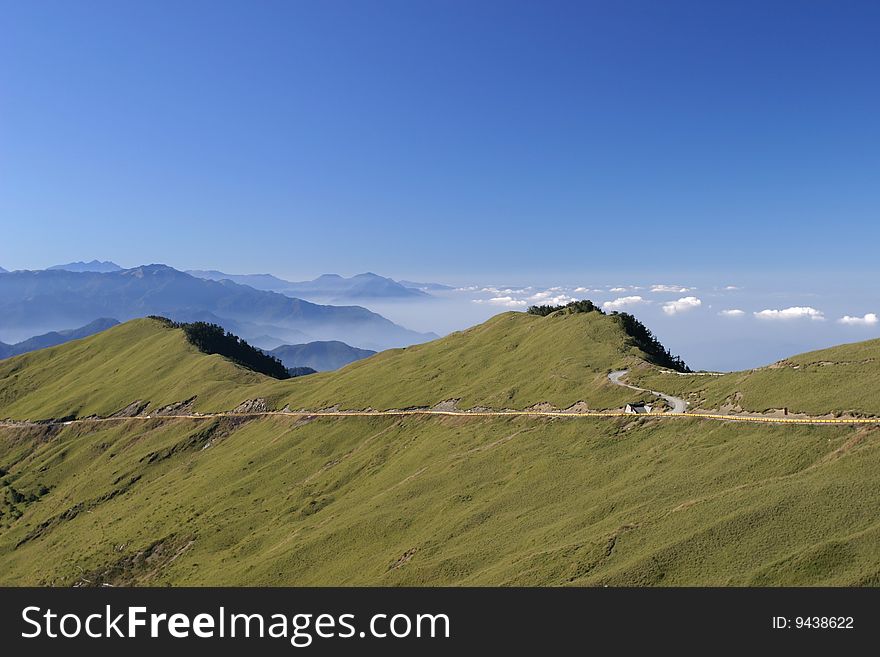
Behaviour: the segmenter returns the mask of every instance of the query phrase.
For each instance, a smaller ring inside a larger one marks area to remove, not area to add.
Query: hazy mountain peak
[[[16,272],[3,275],[3,291],[0,295],[0,331],[6,335],[25,336],[48,330],[80,325],[97,317],[115,317],[126,320],[147,315],[161,315],[177,321],[205,320],[217,323],[247,339],[253,336],[274,335],[289,343],[318,339],[341,340],[361,348],[383,349],[426,341],[435,335],[410,331],[358,305],[334,306],[320,305],[301,300],[298,295],[262,290],[230,280],[214,281],[195,277],[163,264],[153,263],[115,272],[95,273],[60,271]]]
[[[117,320],[111,318],[101,317],[79,328],[48,332],[11,345],[0,343],[0,359],[58,345],[73,340],[84,338],[100,332],[119,324]]]
[[[85,272],[106,273],[119,271],[124,268],[111,261],[101,261],[94,259],[88,262],[80,261],[56,265],[46,268],[49,270],[62,270],[76,272]]]

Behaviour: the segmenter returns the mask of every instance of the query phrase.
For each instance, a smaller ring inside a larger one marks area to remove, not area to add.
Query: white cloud
[[[574,290],[575,293],[582,293],[591,292],[590,288],[586,287],[576,287]]]
[[[738,309],[726,309],[719,312],[719,315],[727,317],[740,317],[746,314],[744,310]]]
[[[845,316],[838,320],[840,323],[850,325],[859,325],[863,326],[874,325],[880,322],[876,313],[866,313],[863,317],[853,316]]]
[[[684,287],[676,285],[655,284],[651,288],[651,292],[656,293],[685,293],[693,290],[693,288]]]
[[[574,297],[559,293],[559,288],[551,288],[542,292],[538,292],[528,297],[528,301],[535,304],[548,305],[564,305],[576,300]]]
[[[614,287],[610,288],[610,292],[618,293],[627,291],[628,288],[624,287]]]
[[[531,302],[544,305],[561,306],[578,300],[561,292],[562,287],[552,287],[540,292],[536,292],[527,299]]]
[[[487,300],[481,299],[477,299],[471,300],[475,303],[482,304],[487,304],[505,307],[514,308],[526,306],[527,302],[524,300],[518,299],[508,296],[501,297],[494,297]]]
[[[790,307],[783,309],[766,309],[759,312],[755,312],[754,316],[760,319],[777,320],[788,320],[805,318],[820,321],[825,319],[823,312],[811,307]]]
[[[692,310],[702,305],[702,301],[698,298],[693,296],[687,296],[671,302],[666,303],[661,307],[665,313],[669,315],[673,315]]]
[[[628,296],[615,299],[615,300],[603,303],[603,308],[610,311],[620,310],[621,309],[628,306],[640,304],[644,302],[644,299],[640,296]]]
[[[741,288],[737,286],[733,285],[728,285],[723,288],[723,289],[727,291],[733,291],[740,290]]]

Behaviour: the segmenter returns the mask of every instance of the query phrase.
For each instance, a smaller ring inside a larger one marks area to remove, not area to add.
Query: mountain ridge
[[[79,328],[50,332],[32,337],[28,339],[11,345],[0,342],[0,359],[58,345],[73,340],[84,338],[119,324],[118,320],[111,318],[99,318]]]
[[[213,270],[187,270],[191,275],[212,280],[230,280],[237,283],[251,286],[257,289],[279,292],[287,295],[311,300],[330,301],[339,301],[365,299],[397,299],[430,298],[429,294],[422,290],[406,286],[392,279],[368,272],[346,278],[338,274],[323,274],[309,281],[288,281],[270,274],[245,274],[235,275]]]
[[[244,339],[256,334],[277,335],[283,339],[290,339],[279,332],[291,331],[290,342],[301,341],[303,336],[313,339],[336,339],[365,348],[382,348],[405,345],[435,337],[406,329],[373,312],[359,306],[331,306],[317,304],[272,292],[261,291],[229,281],[213,281],[196,278],[165,265],[153,264],[110,273],[72,272],[61,270],[21,271],[4,274],[0,278],[0,330],[11,331],[85,323],[98,316],[112,316],[122,320],[154,314],[190,322],[196,313],[210,313],[217,323],[235,322],[238,328],[247,328]]]
[[[51,266],[46,270],[62,270],[76,272],[111,273],[124,269],[113,261],[100,261],[94,259],[88,262],[83,261],[79,261]]]

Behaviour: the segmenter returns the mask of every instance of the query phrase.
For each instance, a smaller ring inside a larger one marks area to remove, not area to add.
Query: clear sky
[[[96,257],[131,266],[145,262],[308,276],[327,271],[352,273],[369,269],[396,276],[542,275],[635,269],[643,271],[793,269],[877,272],[880,195],[880,3],[855,1],[485,2],[474,1],[280,2],[70,2],[0,2],[4,27],[0,47],[0,264],[9,270]]]
[[[0,267],[39,268],[70,260],[111,259],[126,267],[150,262],[239,273],[270,272],[293,279],[370,270],[397,278],[453,282],[469,289],[457,293],[455,311],[390,306],[380,311],[417,329],[444,331],[549,298],[590,297],[643,316],[664,341],[699,367],[754,366],[797,350],[876,336],[880,330],[879,244],[880,233],[880,3],[872,0],[535,2],[442,1],[84,1],[0,1]]]

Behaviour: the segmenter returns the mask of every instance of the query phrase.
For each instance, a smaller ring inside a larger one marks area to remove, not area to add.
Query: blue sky
[[[713,287],[748,277],[767,295],[790,293],[777,307],[797,304],[795,297],[834,280],[832,298],[855,311],[880,310],[875,286],[880,228],[880,40],[880,3],[851,1],[637,2],[354,2],[33,2],[0,2],[4,31],[0,47],[0,264],[8,269],[41,267],[64,261],[99,258],[130,266],[148,262],[240,272],[267,271],[292,278],[371,270],[396,277],[526,285],[628,280],[645,284],[698,279]]]

